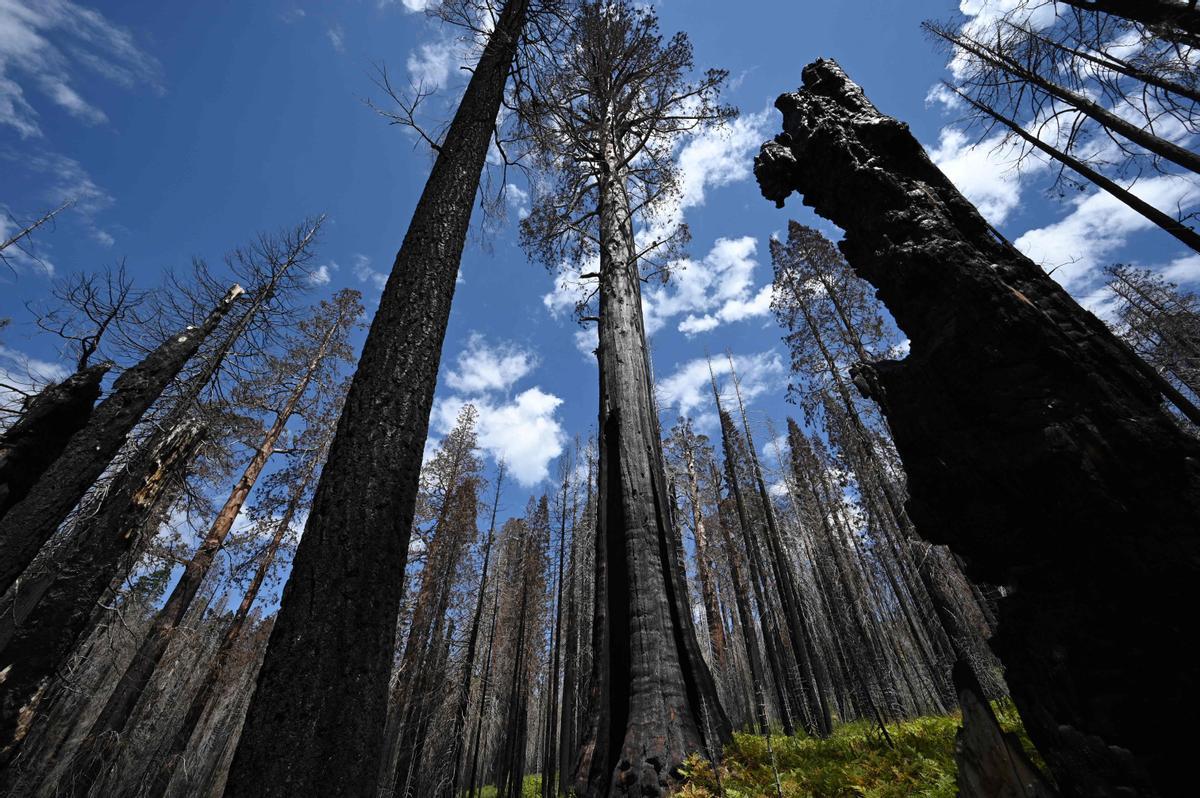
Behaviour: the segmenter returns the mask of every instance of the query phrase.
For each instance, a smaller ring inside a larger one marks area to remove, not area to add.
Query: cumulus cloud
[[[468,339],[466,347],[458,356],[456,369],[447,374],[447,385],[456,391],[468,394],[477,394],[490,391],[508,391],[518,381],[530,373],[536,365],[536,358],[533,353],[510,343],[502,343],[492,346],[480,333],[472,333]]]
[[[757,113],[741,116],[725,124],[702,131],[685,139],[676,160],[680,173],[681,204],[684,209],[705,204],[706,188],[723,186],[748,178],[751,174],[753,155],[769,135],[768,131],[773,121],[772,111],[766,109]]]
[[[929,149],[930,158],[994,226],[1002,224],[1021,203],[1022,179],[1025,175],[1044,171],[1045,161],[1031,155],[1017,168],[1020,147],[1016,142],[1005,143],[1000,135],[977,142],[960,129],[948,126],[941,131],[938,145]]]
[[[682,364],[670,375],[658,381],[656,392],[660,407],[664,412],[671,407],[679,416],[691,416],[701,428],[713,429],[717,422],[710,381],[710,361],[705,358],[698,358]],[[768,350],[758,353],[735,355],[733,361],[739,378],[742,397],[748,403],[763,393],[781,389],[786,382],[786,369],[778,351]],[[733,391],[729,376],[731,371],[728,359],[722,355],[711,358],[712,374],[716,376],[723,402],[733,400]]]
[[[736,238],[719,238],[702,260],[687,259],[675,265],[671,280],[667,285],[647,290],[642,300],[648,334],[652,334],[663,327],[669,319],[687,313],[678,326],[678,330],[690,336],[713,329],[722,324],[766,315],[770,311],[771,291],[769,283],[757,289],[753,285],[757,264],[757,242],[752,236]]]
[[[509,342],[491,343],[481,335],[472,333],[456,360],[456,368],[448,374],[446,384],[452,393],[439,399],[435,406],[431,421],[433,432],[442,435],[449,432],[464,405],[470,402],[479,412],[477,431],[480,447],[494,459],[506,461],[511,474],[524,487],[534,486],[549,477],[549,463],[564,451],[567,436],[557,417],[557,410],[564,400],[535,386],[521,391],[514,396],[508,395],[518,382],[533,372],[537,362],[536,354]]]
[[[1152,223],[1107,193],[1097,190],[1072,201],[1072,211],[1062,219],[1048,226],[1028,231],[1013,242],[1019,249],[1033,260],[1053,272],[1053,276],[1069,291],[1082,291],[1095,278],[1097,269],[1102,266],[1136,233],[1154,227]],[[1178,176],[1159,176],[1139,181],[1130,188],[1131,192],[1158,208],[1187,210],[1200,205],[1200,184],[1195,178]]]
[[[323,264],[308,274],[308,282],[314,286],[324,286],[330,284],[332,277],[332,271],[336,271],[339,267],[334,261],[327,264]]]
[[[96,10],[65,0],[29,3],[18,0],[0,0],[0,124],[13,128],[23,137],[40,137],[43,131],[30,92],[35,93],[87,124],[101,124],[107,121],[105,113],[80,94],[72,85],[74,75],[81,67],[125,88],[146,84],[161,91],[161,65],[139,48],[128,30],[111,22]]]

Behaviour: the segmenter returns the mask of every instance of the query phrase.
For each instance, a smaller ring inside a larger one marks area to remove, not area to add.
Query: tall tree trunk
[[[548,695],[546,717],[546,741],[541,772],[543,798],[552,798],[558,794],[557,782],[558,748],[559,741],[557,737],[559,705],[559,682],[563,612],[563,588],[565,545],[567,530],[567,503],[568,481],[564,479],[562,489],[560,534],[556,580],[555,617],[550,639],[551,658],[547,683]]]
[[[40,477],[62,453],[73,435],[84,427],[90,419],[94,404],[101,392],[101,381],[113,364],[105,362],[79,370],[60,383],[48,386],[33,398],[17,420],[0,437],[0,518],[25,497]]]
[[[798,188],[807,203],[847,232],[840,248],[859,276],[870,281],[912,343],[911,354],[901,362],[884,361],[856,370],[856,383],[881,402],[909,477],[909,515],[925,538],[949,545],[965,558],[975,579],[1015,587],[1000,603],[1000,629],[993,640],[1027,729],[1067,795],[1155,794],[1146,772],[1164,794],[1186,793],[1192,783],[1186,742],[1161,724],[1160,707],[1169,706],[1186,715],[1199,709],[1195,686],[1200,670],[1187,649],[1195,587],[1200,581],[1200,477],[1195,470],[1200,444],[1179,429],[1162,405],[1162,394],[1134,354],[1039,268],[1001,239],[933,164],[904,125],[879,113],[835,63],[821,60],[804,69],[804,90],[779,97],[786,134],[764,146],[755,167],[763,194],[779,203]]]
[[[243,291],[240,286],[234,286],[198,328],[188,328],[174,335],[117,378],[108,397],[95,408],[86,426],[72,437],[60,456],[21,502],[12,507],[0,522],[0,594],[7,591],[101,475],[125,442],[128,435],[153,403],[221,321]]]
[[[603,587],[598,581],[596,623],[601,626],[596,671],[598,692],[582,769],[588,795],[662,796],[678,778],[677,767],[689,753],[718,748],[729,736],[729,725],[720,706],[714,682],[697,644],[686,586],[679,582],[667,508],[668,497],[641,309],[638,264],[636,260],[630,206],[616,151],[606,153],[607,169],[600,182],[600,313],[599,317],[600,445],[598,535],[605,543],[596,555],[604,560]],[[714,739],[707,739],[701,713],[709,715]]]
[[[530,0],[507,0],[455,114],[397,257],[366,340],[284,595],[226,787],[228,798],[319,794],[324,796],[365,795],[374,790],[383,744],[395,625],[437,372],[459,265],[479,180]]]

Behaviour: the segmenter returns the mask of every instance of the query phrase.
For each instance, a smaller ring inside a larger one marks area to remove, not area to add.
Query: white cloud
[[[374,269],[370,266],[371,260],[367,256],[357,253],[354,257],[354,262],[353,270],[355,277],[361,282],[373,285],[376,289],[381,291],[386,285],[388,277],[386,273]]]
[[[308,281],[312,286],[324,286],[330,284],[332,277],[332,271],[338,270],[338,264],[331,262],[328,264],[323,264],[309,274]]]
[[[598,330],[594,325],[590,325],[588,328],[576,331],[573,336],[575,345],[578,351],[590,362],[594,364],[596,360],[595,352],[599,345],[598,336]]]
[[[344,52],[345,48],[345,36],[344,31],[341,25],[337,24],[326,29],[326,34],[332,46],[339,53]]]
[[[102,124],[108,119],[103,111],[84,98],[72,85],[73,73],[82,66],[121,86],[148,85],[161,91],[161,68],[157,60],[140,50],[128,30],[111,22],[99,12],[67,0],[44,0],[35,4],[18,0],[0,0],[0,125],[8,125],[24,137],[42,136],[39,115],[28,94],[31,89],[86,124]]]
[[[658,381],[656,392],[660,407],[664,412],[671,407],[680,416],[692,416],[700,427],[711,429],[715,425],[716,416],[710,381],[709,361],[703,357],[685,363],[664,379]],[[786,369],[779,354],[772,349],[759,353],[733,356],[738,375],[742,397],[748,404],[756,397],[766,392],[782,388],[785,382]],[[717,377],[723,403],[733,401],[732,386],[727,378],[730,373],[730,364],[726,356],[718,355],[711,359],[712,373]]]
[[[682,314],[688,314],[678,326],[679,331],[690,336],[713,329],[718,325],[766,315],[770,310],[771,288],[769,283],[755,290],[754,273],[759,264],[756,259],[757,243],[753,237],[746,236],[734,239],[720,237],[702,260],[685,259],[674,266],[671,281],[666,285],[644,291],[643,304],[647,333],[652,334],[663,327],[669,319]]]
[[[1194,254],[1176,259],[1161,271],[1166,279],[1179,285],[1200,284],[1200,255]]]
[[[557,410],[564,400],[534,385],[509,399],[506,395],[516,383],[530,374],[537,365],[536,354],[507,342],[491,344],[481,335],[473,332],[457,358],[457,368],[447,374],[446,384],[452,393],[439,399],[435,404],[431,419],[431,433],[445,435],[451,430],[463,406],[468,403],[475,406],[479,414],[477,427],[479,446],[495,460],[503,459],[518,482],[526,488],[535,485],[548,478],[550,462],[564,451],[567,436],[557,417]],[[431,450],[427,441],[426,454]]]
[[[677,163],[680,170],[680,203],[684,209],[705,204],[706,188],[723,186],[748,178],[751,174],[754,154],[769,135],[768,131],[774,122],[774,111],[764,110],[757,113],[741,116],[728,123],[702,131],[686,139],[678,154]]]
[[[0,159],[13,165],[9,168],[24,170],[46,184],[40,193],[45,208],[33,212],[40,216],[40,211],[56,208],[68,201],[74,201],[69,210],[56,218],[56,222],[65,220],[69,215],[82,220],[87,233],[103,246],[111,246],[114,242],[113,236],[98,226],[95,216],[114,205],[114,197],[97,184],[78,161],[59,154],[46,151],[28,151],[0,150]],[[28,209],[22,209],[23,214],[28,215]]]
[[[1044,267],[1053,271],[1053,277],[1069,290],[1082,291],[1094,279],[1097,268],[1107,264],[1107,259],[1123,246],[1132,234],[1155,226],[1149,220],[1130,209],[1108,193],[1097,190],[1072,201],[1073,210],[1060,221],[1045,227],[1028,231],[1013,242],[1019,250]],[[1131,188],[1132,194],[1169,213],[1178,208],[1185,210],[1200,205],[1200,185],[1195,178],[1176,176],[1160,176],[1139,181]]]
[[[1022,177],[1045,170],[1046,163],[1032,154],[1017,168],[1020,145],[1016,142],[1005,143],[1002,136],[994,136],[977,143],[959,128],[948,127],[941,130],[938,146],[929,149],[930,158],[978,209],[985,218],[994,225],[1004,224],[1011,212],[1021,204]]]
[[[37,393],[49,383],[58,382],[69,376],[70,371],[61,364],[38,359],[0,343],[0,407],[15,408],[20,406],[25,394]]]
[[[455,59],[455,48],[453,42],[447,40],[439,42],[421,44],[417,51],[409,54],[407,61],[407,68],[414,83],[425,90],[432,90],[444,86],[452,70]]]
[[[478,394],[490,391],[507,391],[518,381],[530,373],[536,365],[536,357],[532,352],[522,349],[511,343],[501,343],[492,347],[481,334],[472,333],[468,339],[466,347],[458,356],[456,369],[447,374],[447,385],[453,390],[467,394]]]

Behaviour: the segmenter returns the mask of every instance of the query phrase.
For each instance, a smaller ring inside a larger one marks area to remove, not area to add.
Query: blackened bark
[[[840,248],[860,276],[871,282],[913,344],[907,359],[858,369],[855,382],[881,402],[909,477],[909,515],[925,538],[948,544],[966,559],[973,578],[1014,588],[999,606],[999,631],[994,641],[1025,724],[1067,795],[1155,794],[1145,775],[1166,795],[1186,792],[1191,781],[1186,741],[1164,727],[1158,713],[1166,705],[1186,715],[1197,710],[1196,682],[1200,669],[1186,647],[1200,564],[1200,445],[1181,431],[1162,407],[1162,395],[1134,354],[1028,259],[1000,239],[930,160],[904,125],[879,113],[835,63],[821,60],[804,69],[804,90],[778,98],[786,133],[764,146],[755,167],[764,195],[780,204],[794,189],[805,193],[805,202],[848,232]]]
[[[27,495],[39,478],[64,450],[71,437],[85,426],[90,418],[94,404],[101,392],[101,381],[111,367],[112,363],[102,363],[79,370],[60,383],[48,386],[29,402],[19,419],[0,436],[0,518]]]
[[[374,792],[383,743],[395,626],[433,394],[458,269],[480,176],[530,0],[508,0],[463,96],[401,246],[369,332],[295,558],[226,788],[228,798],[304,795],[361,796]]]
[[[667,506],[669,502],[641,310],[639,277],[629,201],[617,152],[609,150],[599,187],[600,251],[599,371],[600,375],[598,539],[597,626],[607,627],[597,635],[596,699],[589,744],[585,746],[587,795],[663,796],[678,779],[678,767],[690,753],[718,749],[729,737],[729,725],[720,706],[714,681],[697,644],[686,586],[680,583]]]
[[[1170,40],[1193,46],[1200,40],[1200,12],[1196,8],[1195,0],[1189,0],[1185,3],[1178,0],[1061,0],[1066,4],[1085,11],[1093,11],[1120,17],[1151,27],[1156,33]]]
[[[177,333],[116,379],[108,397],[95,408],[86,426],[72,437],[60,456],[21,502],[12,507],[0,523],[0,594],[8,590],[103,472],[147,410],[215,328],[244,290],[235,285],[199,327],[190,327]]]
[[[148,528],[156,529],[182,487],[184,472],[193,460],[204,437],[203,429],[192,420],[163,436],[156,450],[144,454],[156,467],[141,473],[141,484],[131,494],[124,511],[106,536],[97,529],[89,529],[64,553],[43,564],[40,557],[23,577],[18,590],[10,591],[0,604],[0,670],[6,673],[0,709],[0,768],[16,756],[37,713],[39,703],[55,674],[88,629],[98,602],[110,585],[121,555],[131,542],[141,539]]]
[[[314,455],[304,477],[295,484],[284,511],[247,587],[233,617],[223,635],[212,664],[193,697],[183,720],[163,754],[151,795],[165,795],[180,759],[213,698],[224,684],[227,676],[231,676],[230,661],[241,638],[251,610],[287,533],[306,495],[308,488],[322,460]]]

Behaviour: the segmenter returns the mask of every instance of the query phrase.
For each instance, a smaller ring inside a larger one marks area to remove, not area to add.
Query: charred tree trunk
[[[684,458],[687,481],[686,489],[692,518],[696,550],[696,566],[714,663],[719,671],[724,669],[726,644],[722,617],[717,598],[715,579],[712,570],[707,531],[704,523],[703,512],[695,460],[695,453],[689,445],[684,452]]]
[[[502,466],[497,474],[488,532],[484,548],[484,557],[481,569],[480,582],[468,638],[468,645],[464,660],[462,677],[458,686],[453,719],[455,725],[451,732],[451,758],[453,762],[453,773],[447,798],[458,796],[463,766],[462,757],[468,748],[461,743],[467,724],[470,699],[470,684],[473,676],[493,544],[498,506],[504,473]]]
[[[396,618],[437,372],[459,265],[476,192],[530,0],[507,0],[455,114],[397,257],[366,340],[284,594],[226,788],[229,798],[319,794],[327,796],[365,795],[374,790],[382,752]]]
[[[1166,39],[1195,47],[1200,40],[1200,13],[1197,9],[1194,0],[1183,2],[1179,0],[1061,0],[1067,5],[1086,11],[1098,12],[1124,18],[1147,26]]]
[[[101,363],[78,371],[59,384],[48,386],[30,401],[19,419],[0,436],[0,518],[25,497],[40,477],[64,451],[71,437],[88,423],[96,400],[101,392],[101,381],[111,367],[112,363]]]
[[[109,759],[108,750],[120,737],[182,621],[190,609],[249,495],[275,451],[275,447],[321,366],[332,342],[344,322],[340,318],[330,324],[315,352],[242,473],[195,554],[186,564],[167,601],[157,614],[146,636],[81,746],[85,764],[82,770],[74,775],[72,788],[77,796],[85,796],[102,773]]]
[[[164,753],[151,793],[155,795],[164,795],[180,760],[214,696],[223,685],[229,672],[230,659],[240,641],[251,610],[297,513],[301,508],[308,488],[315,476],[321,459],[313,456],[306,474],[293,488],[287,504],[270,541],[259,562],[217,650],[214,661],[193,697],[183,721],[172,737]]]
[[[43,564],[40,557],[22,579],[20,591],[11,591],[0,602],[0,670],[6,673],[0,712],[0,767],[6,765],[16,754],[37,714],[40,700],[60,666],[83,637],[99,601],[110,585],[118,563],[109,561],[108,552],[124,550],[120,542],[140,539],[150,527],[156,528],[182,488],[184,473],[193,460],[204,437],[203,429],[192,420],[162,437],[161,446],[146,455],[155,465],[131,497],[119,522],[113,526],[118,544],[98,534],[83,535],[69,552]],[[111,567],[96,568],[98,560]]]
[[[0,594],[8,590],[103,472],[147,410],[220,322],[243,292],[240,286],[234,286],[198,328],[188,328],[173,336],[116,379],[109,396],[95,408],[86,426],[72,437],[59,457],[22,501],[11,508],[0,523]]]
[[[804,69],[804,90],[778,98],[786,133],[765,145],[755,167],[764,195],[780,204],[797,189],[815,209],[848,232],[840,248],[859,275],[871,282],[913,344],[904,362],[883,361],[857,370],[856,382],[883,406],[909,477],[909,514],[925,538],[948,544],[965,558],[974,578],[1014,588],[1000,604],[1000,629],[994,641],[1028,730],[1068,795],[1154,794],[1145,773],[1164,794],[1186,792],[1191,781],[1187,742],[1161,724],[1159,707],[1195,712],[1198,669],[1186,646],[1200,558],[1200,478],[1195,467],[1200,445],[1180,430],[1162,406],[1162,395],[1141,361],[1036,266],[997,236],[923,151],[904,125],[879,113],[833,61],[818,61]]]
[[[580,772],[587,795],[663,795],[677,779],[677,767],[688,754],[703,750],[706,740],[702,712],[708,713],[716,738],[706,742],[715,750],[729,737],[729,726],[717,697],[716,686],[697,642],[685,583],[680,585],[671,534],[666,481],[640,302],[640,287],[629,202],[617,152],[610,151],[600,185],[600,311],[599,315],[600,433],[598,535],[604,546],[598,549],[597,613],[597,697]]]

